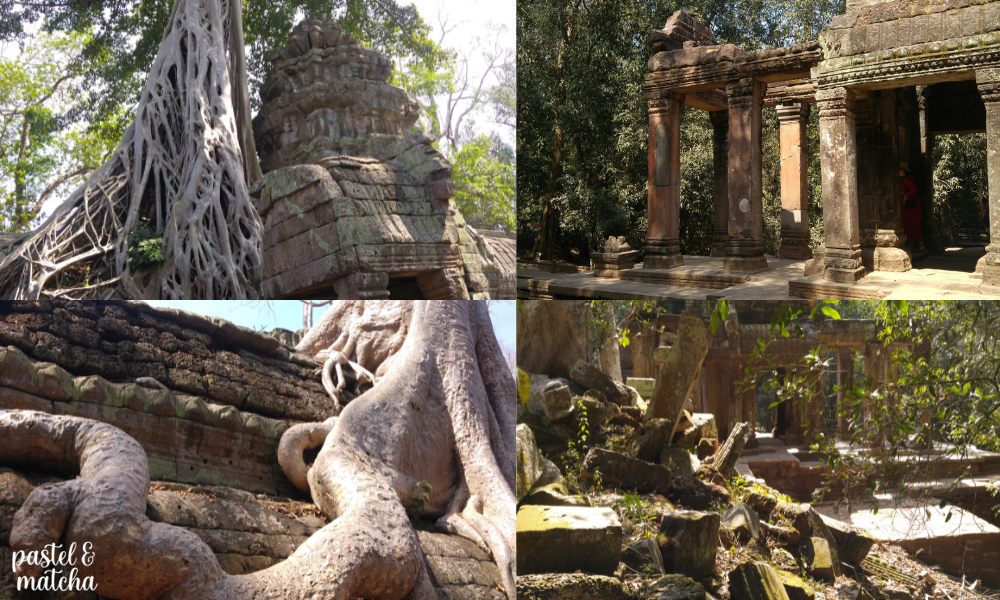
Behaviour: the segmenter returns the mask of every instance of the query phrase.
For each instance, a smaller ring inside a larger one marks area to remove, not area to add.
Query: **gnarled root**
[[[80,478],[37,488],[18,512],[10,539],[13,550],[38,550],[64,533],[66,542],[93,542],[96,555],[93,565],[81,570],[80,577],[93,576],[103,596],[124,599],[276,600],[280,599],[347,600],[360,597],[381,600],[434,600],[418,537],[409,521],[406,509],[419,505],[425,517],[447,517],[442,524],[488,548],[499,565],[508,596],[513,599],[515,514],[513,451],[514,382],[504,367],[483,302],[420,302],[412,306],[413,325],[397,355],[372,361],[382,375],[379,384],[349,404],[335,423],[289,429],[279,449],[280,462],[300,487],[303,472],[315,503],[333,521],[312,536],[285,561],[263,571],[234,578],[223,573],[207,544],[181,528],[151,522],[144,516],[149,479],[146,458],[138,443],[112,426],[85,419],[25,411],[0,412],[0,464],[59,469],[70,475],[79,466]],[[312,468],[305,472],[301,451],[323,438],[323,445]],[[368,341],[386,338],[376,332]],[[425,500],[418,490],[431,489]]]
[[[307,423],[293,426],[284,432],[279,443],[277,459],[288,479],[299,489],[303,491],[309,491],[309,486],[307,478],[307,468],[304,461],[303,454],[306,450],[322,446],[326,438],[333,429],[337,417],[332,417],[321,423]]]

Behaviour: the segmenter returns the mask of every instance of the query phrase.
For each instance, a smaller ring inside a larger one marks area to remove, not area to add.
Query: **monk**
[[[915,240],[918,244],[918,252],[926,252],[921,225],[922,215],[922,206],[917,194],[917,185],[912,175],[901,168],[899,175],[903,178],[902,185],[903,200],[902,205],[902,219],[905,233],[908,239]]]

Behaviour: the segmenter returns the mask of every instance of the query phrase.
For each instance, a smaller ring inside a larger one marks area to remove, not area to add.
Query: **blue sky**
[[[269,330],[280,327],[294,331],[302,328],[302,305],[300,301],[287,300],[283,301],[147,301],[149,305],[175,308],[209,316],[221,317],[234,323],[257,330]],[[512,349],[515,345],[516,333],[516,310],[514,301],[493,301],[490,305],[491,318],[498,338]],[[328,307],[314,308],[314,321],[318,318]]]

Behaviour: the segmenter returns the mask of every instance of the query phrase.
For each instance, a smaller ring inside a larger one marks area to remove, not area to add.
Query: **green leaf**
[[[833,307],[824,305],[821,309],[822,313],[828,317],[832,319],[836,319],[837,320],[841,319],[840,313],[835,309]]]

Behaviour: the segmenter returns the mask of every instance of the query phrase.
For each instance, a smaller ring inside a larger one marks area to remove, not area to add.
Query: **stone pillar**
[[[641,322],[637,320],[632,323],[633,331],[637,331],[632,340],[632,352],[633,376],[639,378],[653,378],[655,369],[653,355],[657,339],[655,324]]]
[[[728,82],[727,87],[729,114],[728,192],[729,200],[728,237],[724,270],[728,272],[754,273],[767,269],[767,263],[763,250],[763,231],[761,141],[761,122],[762,98],[767,85],[750,77]]]
[[[986,249],[987,253],[982,262],[983,281],[979,292],[986,294],[1000,294],[1000,69],[983,69],[976,72],[978,87],[986,108],[987,169],[989,192],[990,242]]]
[[[838,368],[837,375],[837,386],[842,390],[848,389],[853,386],[854,376],[854,368],[853,349],[846,347],[838,347],[836,352]],[[843,391],[839,391],[837,401],[837,411],[838,419],[836,437],[837,441],[846,441],[850,439],[849,422],[848,423],[849,412],[847,394]]]
[[[825,249],[824,280],[843,283],[854,283],[864,277],[865,271],[861,264],[860,255],[855,127],[853,110],[855,98],[854,90],[842,87],[817,91],[820,114],[819,124],[821,153]]]
[[[665,269],[684,264],[679,244],[680,144],[680,118],[685,96],[668,91],[666,96],[648,100],[649,118],[648,159],[648,224],[643,266],[648,269]]]
[[[909,271],[912,267],[912,257],[905,245],[906,236],[904,232],[901,209],[901,183],[898,173],[900,166],[900,159],[897,111],[897,99],[895,90],[883,90],[878,93],[873,110],[875,114],[875,134],[878,139],[877,146],[881,151],[874,158],[873,163],[877,169],[878,190],[875,207],[876,223],[875,240],[876,246],[873,258],[873,270],[898,272]]]
[[[729,146],[729,114],[727,110],[709,112],[713,128],[714,197],[714,229],[711,256],[716,257],[724,257],[729,235],[728,227],[729,215],[728,160]]]
[[[807,179],[808,156],[807,125],[810,105],[803,103],[794,103],[777,106],[780,136],[781,178],[781,244],[778,257],[797,259],[807,259],[812,257],[812,250],[810,244],[809,215],[808,211],[809,197]]]
[[[742,410],[740,421],[749,423],[749,437],[744,448],[755,448],[759,446],[756,440],[755,422],[756,404],[755,385],[745,390],[744,390],[740,399]],[[744,361],[744,374],[745,368],[750,366],[749,361]]]
[[[731,426],[728,420],[728,407],[732,402],[730,394],[730,377],[727,359],[721,360],[705,360],[708,406],[708,411],[716,416],[716,421],[721,440],[727,434]]]
[[[786,401],[787,428],[785,435],[785,444],[792,446],[797,446],[802,445],[805,441],[805,434],[809,400],[805,398],[791,398]],[[791,367],[788,376],[795,377],[799,375],[798,371],[799,367]]]
[[[916,86],[919,112],[920,142],[920,176],[917,182],[919,197],[924,207],[922,214],[922,224],[925,240],[925,246],[931,249],[942,249],[936,240],[936,231],[933,208],[934,198],[933,171],[936,163],[934,153],[935,135],[929,131],[928,121],[929,117],[929,97],[933,88],[929,86]]]

